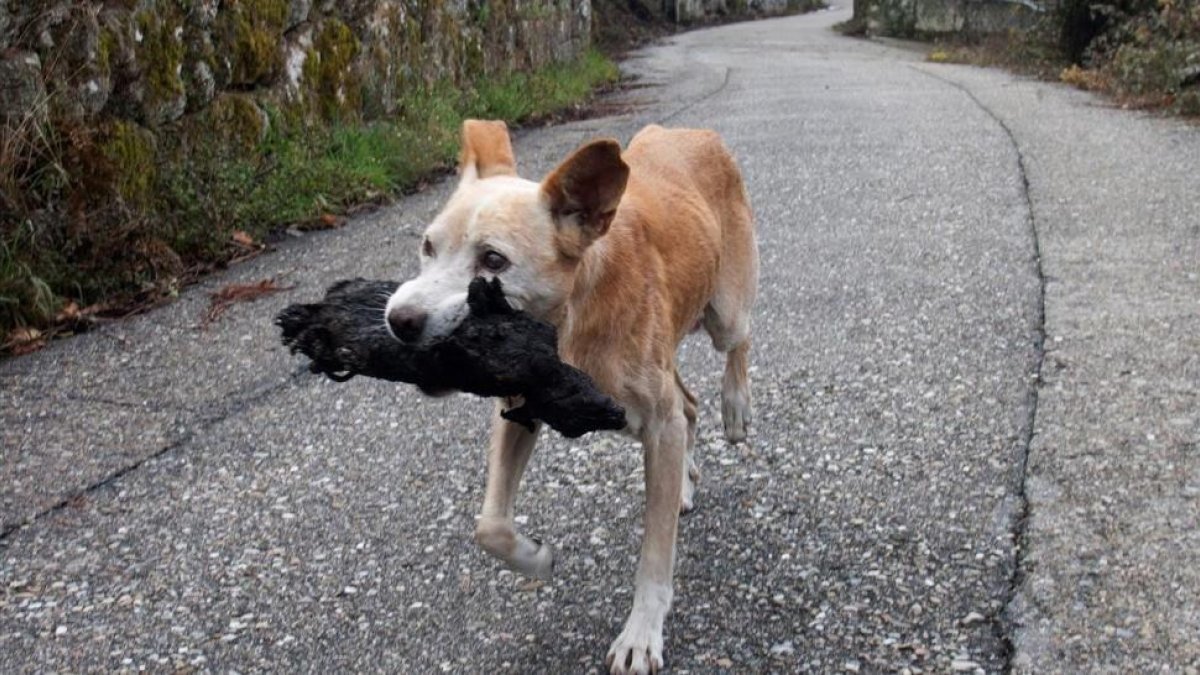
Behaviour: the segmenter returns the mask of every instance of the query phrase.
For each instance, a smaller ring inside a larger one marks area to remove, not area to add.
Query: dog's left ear
[[[607,232],[625,189],[630,169],[621,158],[621,149],[618,141],[606,139],[592,142],[579,148],[555,169],[541,184],[542,198],[558,227],[559,248],[569,257],[579,257],[590,244]]]
[[[499,175],[516,176],[516,162],[506,124],[500,120],[484,120],[468,119],[462,123],[462,147],[459,160],[460,180],[467,181]]]

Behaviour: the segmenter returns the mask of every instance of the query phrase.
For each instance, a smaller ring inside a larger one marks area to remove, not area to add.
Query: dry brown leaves
[[[27,326],[17,328],[11,331],[0,345],[0,353],[15,356],[25,355],[40,350],[53,338],[86,331],[108,311],[107,305],[97,304],[82,308],[74,301],[68,301],[55,315],[53,325],[41,328]]]
[[[255,240],[253,236],[242,230],[236,230],[231,233],[230,243],[232,252],[226,264],[235,264],[255,257],[267,250],[267,247],[265,243]]]
[[[1096,70],[1083,69],[1076,65],[1071,65],[1060,72],[1059,78],[1062,82],[1084,90],[1104,92],[1112,89],[1112,83],[1108,77]]]
[[[281,286],[274,277],[251,283],[236,283],[225,286],[210,295],[210,303],[201,322],[201,328],[206,328],[211,324],[216,321],[234,304],[254,301],[265,296],[292,289],[295,286]]]
[[[300,232],[313,232],[317,231],[339,229],[346,223],[346,218],[341,215],[326,212],[317,217],[311,219],[296,223],[291,228]]]
[[[43,348],[50,337],[47,333],[32,327],[19,327],[9,333],[4,343],[0,347],[0,351],[16,356],[27,354]]]
[[[231,239],[234,244],[245,249],[254,249],[258,248],[262,245],[255,241],[253,237],[247,233],[241,230],[234,230],[231,235]]]

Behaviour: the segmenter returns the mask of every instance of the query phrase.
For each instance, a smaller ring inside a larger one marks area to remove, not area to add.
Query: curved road
[[[719,436],[718,359],[699,338],[682,349],[685,377],[701,397],[699,510],[682,522],[675,606],[665,631],[671,672],[1135,671],[1200,668],[1200,399],[1200,227],[1196,223],[1200,133],[1184,124],[1111,109],[1086,94],[997,72],[930,64],[901,47],[842,38],[827,30],[847,10],[695,31],[635,54],[624,66],[645,85],[613,98],[621,114],[516,135],[522,174],[539,177],[581,141],[601,134],[627,139],[645,122],[710,127],[721,132],[742,165],[757,215],[763,266],[752,363],[757,419],[749,445],[728,447]],[[487,403],[463,397],[428,401],[409,390],[363,380],[339,386],[310,376],[277,345],[272,314],[346,276],[399,278],[414,274],[418,234],[452,188],[444,182],[335,232],[307,236],[187,293],[171,307],[0,364],[0,651],[7,671],[207,668],[215,671],[596,672],[629,607],[641,509],[640,452],[624,437],[543,438],[518,507],[525,531],[555,545],[559,574],[543,586],[503,571],[470,541],[482,486]],[[284,274],[295,291],[232,309],[215,327],[197,329],[209,292],[222,284]]]

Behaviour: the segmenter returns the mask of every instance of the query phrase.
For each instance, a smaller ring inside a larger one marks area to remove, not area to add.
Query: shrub
[[[1123,13],[1113,8],[1109,8],[1110,16],[1118,19],[1111,30],[1092,46],[1092,56],[1097,66],[1112,77],[1118,95],[1137,98],[1162,98],[1164,102],[1185,113],[1187,102],[1195,99],[1200,81],[1200,4],[1175,0],[1160,0],[1156,3],[1138,3],[1138,5],[1153,5],[1131,13]],[[1183,103],[1183,107],[1174,104]]]

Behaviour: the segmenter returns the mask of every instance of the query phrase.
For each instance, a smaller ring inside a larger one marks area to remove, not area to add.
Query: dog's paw
[[[689,479],[685,478],[680,501],[680,514],[687,514],[695,509],[694,498],[695,487],[693,482]]]
[[[663,641],[661,628],[655,630],[648,622],[636,620],[631,616],[623,631],[615,640],[609,650],[606,661],[612,675],[647,675],[657,672],[663,668]]]
[[[722,406],[722,416],[725,434],[728,441],[732,443],[739,443],[746,440],[748,427],[751,421],[751,407],[747,396],[740,393],[732,393],[723,397]]]
[[[489,554],[505,563],[509,568],[526,576],[547,581],[553,574],[555,558],[551,547],[538,540],[518,533],[513,528],[510,520],[482,518],[477,525],[475,536],[476,542]]]
[[[700,477],[700,471],[693,461],[689,457],[687,470],[683,473],[680,506],[680,514],[686,514],[695,509],[694,500],[695,493]]]

